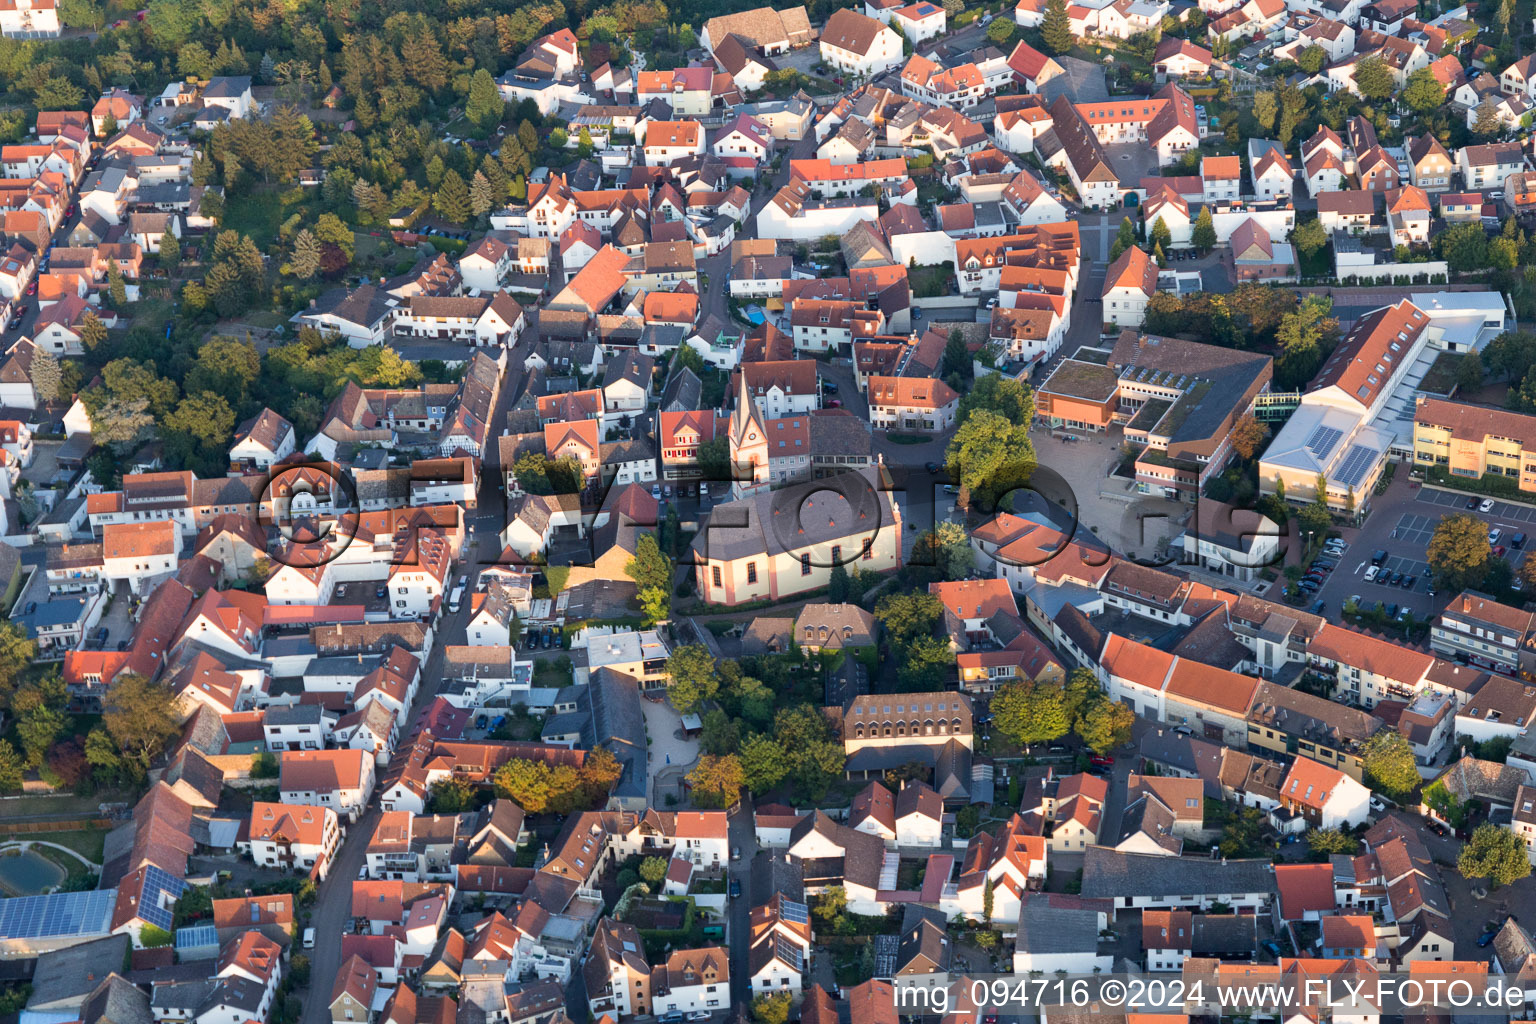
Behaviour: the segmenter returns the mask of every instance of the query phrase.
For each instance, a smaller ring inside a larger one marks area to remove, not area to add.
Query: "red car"
[[[1507,552],[1506,546],[1502,545],[1497,545],[1492,550],[1493,555],[1498,558],[1503,558]]]
[[[27,290],[27,295],[36,295],[38,290],[38,281],[35,279],[29,283]]]
[[[842,404],[839,399],[833,399],[827,403],[830,408],[840,408]]]
[[[1101,755],[1092,755],[1089,759],[1091,765],[1095,767],[1114,767],[1114,758]]]

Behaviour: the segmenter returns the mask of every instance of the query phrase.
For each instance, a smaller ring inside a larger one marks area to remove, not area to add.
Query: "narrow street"
[[[304,1000],[303,1024],[330,1024],[330,989],[341,967],[341,937],[350,931],[352,886],[366,862],[366,849],[381,815],[377,800],[384,773],[383,769],[372,801],[357,823],[347,827],[332,868],[326,880],[319,885],[309,924],[319,937],[315,948],[307,952],[311,961],[310,990]],[[444,609],[435,627],[433,648],[421,672],[417,696],[403,721],[410,724],[436,695],[443,673],[444,647],[464,644],[470,604],[466,600],[456,615]],[[475,571],[473,547],[476,536],[466,542],[464,559],[454,576]],[[495,545],[494,532],[477,533],[479,539]],[[488,557],[495,557],[494,548]]]

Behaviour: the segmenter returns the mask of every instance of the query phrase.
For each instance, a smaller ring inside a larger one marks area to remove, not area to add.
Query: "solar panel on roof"
[[[789,964],[798,972],[804,972],[803,950],[782,935],[775,936],[777,957]]]
[[[1345,457],[1336,475],[1340,482],[1349,487],[1358,487],[1377,458],[1377,452],[1362,445],[1352,445]]]
[[[787,900],[781,900],[780,906],[782,919],[792,923],[804,923],[808,921],[808,908],[806,904]]]
[[[1319,459],[1326,459],[1343,436],[1343,432],[1335,428],[1324,426],[1318,426],[1313,432],[1304,446]]]
[[[0,937],[21,939],[71,935],[82,936],[107,933],[117,893],[115,889],[18,897],[0,900]]]

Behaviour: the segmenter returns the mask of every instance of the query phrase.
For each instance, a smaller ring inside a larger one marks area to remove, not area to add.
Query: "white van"
[[[316,940],[316,933],[314,927],[305,928],[303,935],[303,948],[310,949],[314,948]]]

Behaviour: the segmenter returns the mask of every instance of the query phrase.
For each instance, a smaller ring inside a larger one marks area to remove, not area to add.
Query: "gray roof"
[[[252,78],[246,74],[236,76],[217,76],[210,79],[203,93],[203,98],[233,98],[238,97],[250,90],[252,83]]]
[[[1146,854],[1121,853],[1104,847],[1089,846],[1084,854],[1081,895],[1102,898],[1127,897],[1176,898],[1182,895],[1232,895],[1254,893],[1273,893],[1275,889],[1273,865],[1267,860],[1227,860],[1194,862],[1183,858]]]
[[[878,471],[870,468],[795,484],[716,506],[709,515],[707,528],[700,530],[692,545],[692,553],[701,563],[712,559],[729,560],[755,554],[775,555],[889,529],[896,520],[889,491],[884,490]],[[814,514],[805,512],[807,498],[816,504]]]
[[[105,977],[83,1004],[80,1015],[82,1024],[153,1024],[153,1020],[148,995],[114,972]]]
[[[1192,916],[1192,951],[1196,957],[1205,954],[1251,954],[1257,949],[1256,920],[1254,915],[1223,914],[1219,915],[1197,914]]]
[[[325,717],[325,708],[319,704],[292,704],[290,705],[273,705],[267,708],[264,719],[264,724],[278,727],[290,725],[319,725]]]
[[[702,383],[696,374],[689,368],[683,367],[669,378],[663,391],[660,406],[661,412],[678,411],[686,411],[698,409],[702,393]]]
[[[1068,901],[1056,900],[1049,895],[1037,894],[1022,901],[1016,939],[1016,950],[1033,954],[1098,953],[1099,913],[1107,913],[1109,907],[1077,906]]]
[[[649,777],[647,765],[647,740],[638,682],[605,668],[600,668],[588,681],[595,745],[606,746],[625,767],[624,773],[615,789],[615,794],[634,796],[644,799],[649,795]]]
[[[125,934],[116,934],[57,950],[41,953],[38,957],[31,981],[32,991],[26,1005],[29,1010],[77,1010],[101,980],[102,966],[121,965],[128,951],[129,937]]]

